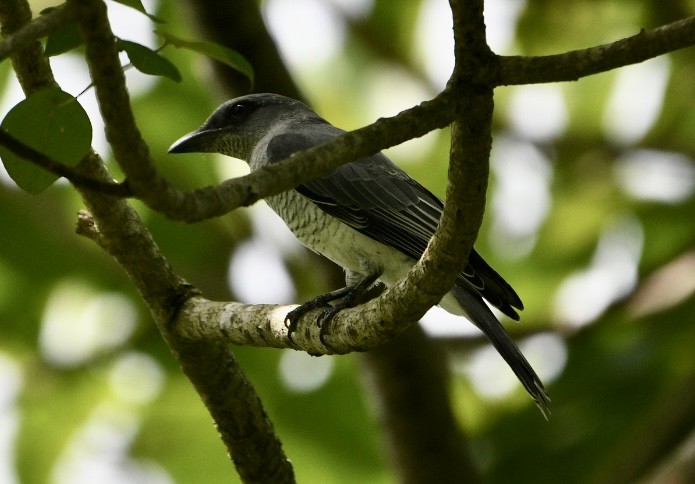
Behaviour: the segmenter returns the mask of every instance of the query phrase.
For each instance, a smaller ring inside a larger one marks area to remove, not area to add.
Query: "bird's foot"
[[[327,334],[327,329],[331,320],[342,310],[356,306],[360,302],[360,298],[366,293],[378,277],[378,273],[367,277],[355,284],[318,296],[311,300],[301,305],[288,313],[285,319],[285,324],[288,330],[288,338],[292,343],[292,335],[296,331],[299,320],[308,312],[319,308],[326,308],[318,317],[316,322],[319,327],[319,337],[322,344],[327,347],[324,339]],[[332,305],[329,303],[340,299],[340,301]]]
[[[328,346],[325,340],[325,336],[329,333],[327,329],[331,320],[341,311],[344,309],[350,308],[355,306],[355,297],[350,297],[352,293],[349,293],[343,300],[329,307],[322,312],[317,319],[317,324],[319,327],[319,339],[324,346]]]
[[[292,342],[292,334],[296,331],[299,320],[307,313],[315,309],[329,307],[317,318],[317,324],[322,325],[323,317],[325,313],[330,311],[336,306],[330,306],[330,302],[344,297],[350,291],[351,287],[346,287],[321,295],[320,295],[309,301],[302,304],[288,313],[285,319],[285,325],[288,330],[288,339]],[[330,319],[337,314],[337,311],[328,318]]]

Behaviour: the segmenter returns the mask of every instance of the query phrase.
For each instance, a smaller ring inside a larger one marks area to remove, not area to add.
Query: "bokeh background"
[[[690,49],[571,83],[497,88],[487,215],[476,248],[517,290],[526,304],[521,323],[505,322],[547,385],[553,401],[553,418],[546,424],[506,366],[469,323],[433,309],[421,323],[450,361],[452,404],[486,482],[621,482],[628,478],[660,483],[677,462],[693,462],[695,452],[695,111],[695,56]],[[19,190],[0,167],[0,483],[145,483],[234,482],[237,478],[201,402],[167,350],[138,295],[116,263],[73,229],[82,202],[71,187],[62,181],[35,197]],[[453,66],[451,16],[446,0],[264,0],[257,5],[285,64],[300,93],[319,113],[341,128],[354,129],[432,97],[443,88]],[[234,350],[262,399],[302,483],[394,482],[357,355],[314,358],[294,351],[238,347]],[[173,222],[133,201],[162,250],[180,274],[213,299],[266,303],[298,303],[339,284],[340,272],[303,249],[263,203],[196,225]],[[694,1],[488,0],[485,12],[489,43],[496,53],[508,55],[547,55],[612,41],[695,13]],[[161,53],[176,63],[184,77],[180,83],[127,71],[137,122],[162,173],[182,189],[206,186],[247,172],[243,162],[214,155],[167,155],[168,145],[200,124],[229,93],[206,58],[167,46]],[[434,193],[444,196],[449,132],[441,130],[387,151],[391,158]],[[209,40],[195,19],[196,2],[144,1],[147,10],[167,22],[166,29],[182,37]],[[156,48],[161,45],[151,20],[132,9],[108,1],[115,34]],[[51,59],[61,88],[77,96],[90,82],[80,50]],[[0,63],[0,115],[4,116],[22,97],[8,61]],[[94,146],[107,160],[110,155],[91,89],[78,98],[94,121]],[[34,1],[36,13],[50,3]]]

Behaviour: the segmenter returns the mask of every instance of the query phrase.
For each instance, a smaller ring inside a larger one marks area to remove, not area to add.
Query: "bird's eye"
[[[232,112],[236,115],[240,115],[244,114],[248,111],[248,107],[246,104],[240,103],[236,103],[232,108]]]

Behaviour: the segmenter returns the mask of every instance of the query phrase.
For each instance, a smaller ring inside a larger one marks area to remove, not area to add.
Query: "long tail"
[[[468,317],[488,338],[498,352],[508,364],[527,391],[533,399],[547,421],[550,414],[549,406],[550,400],[542,382],[534,370],[481,297],[459,286],[455,286],[452,291],[453,295]]]

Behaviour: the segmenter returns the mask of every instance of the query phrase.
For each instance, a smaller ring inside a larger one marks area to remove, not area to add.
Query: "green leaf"
[[[159,23],[165,23],[160,19],[153,15],[148,13],[140,0],[113,0],[118,3],[134,9],[142,13],[148,17],[153,21]]]
[[[92,128],[88,116],[77,100],[69,94],[57,88],[48,88],[36,92],[13,107],[0,124],[6,130],[15,138],[56,161],[69,166],[74,166],[86,155],[91,146]],[[38,193],[53,183],[58,177],[0,146],[0,157],[10,177],[23,189],[31,193]]]
[[[184,48],[205,55],[233,68],[247,77],[253,86],[254,81],[254,73],[253,68],[246,58],[236,51],[225,47],[217,43],[201,41],[194,41],[182,39],[170,33],[158,28],[155,32],[159,35],[164,38],[166,42],[178,48]]]
[[[58,55],[74,49],[82,44],[82,39],[77,26],[76,22],[70,22],[57,30],[48,36],[46,42],[44,53],[47,57]]]
[[[118,49],[126,52],[132,65],[141,72],[147,74],[167,77],[177,82],[181,81],[181,75],[175,65],[155,51],[143,45],[134,42],[118,39],[117,42]]]

